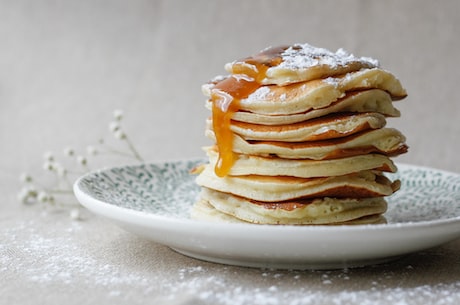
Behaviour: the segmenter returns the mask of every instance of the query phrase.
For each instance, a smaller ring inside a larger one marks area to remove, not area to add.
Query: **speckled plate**
[[[189,218],[190,209],[197,198],[199,190],[189,170],[203,160],[188,160],[112,168],[91,173],[82,177],[75,183],[74,190],[79,201],[90,210],[113,221],[127,230],[156,242],[166,245],[185,255],[212,262],[244,266],[295,269],[329,269],[369,265],[393,259],[402,255],[440,245],[460,237],[460,175],[429,168],[399,164],[399,172],[395,175],[402,180],[402,189],[389,199],[389,209],[385,215],[388,224],[347,226],[276,226],[230,223],[213,223],[196,221]]]

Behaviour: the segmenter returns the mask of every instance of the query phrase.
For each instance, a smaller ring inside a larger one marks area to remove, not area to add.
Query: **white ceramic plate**
[[[400,164],[397,176],[403,181],[401,190],[388,199],[390,207],[385,215],[388,224],[348,226],[276,226],[229,223],[213,223],[196,221],[189,218],[189,212],[199,193],[199,187],[195,185],[193,176],[188,171],[203,160],[188,160],[112,168],[88,174],[82,177],[75,183],[74,190],[79,201],[90,210],[113,221],[127,230],[156,242],[166,245],[185,255],[208,261],[243,266],[296,269],[324,269],[360,266],[386,261],[402,255],[436,246],[460,237],[460,175],[433,169]]]

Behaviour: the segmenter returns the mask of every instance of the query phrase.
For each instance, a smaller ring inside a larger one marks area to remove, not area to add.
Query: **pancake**
[[[205,200],[201,199],[192,206],[190,217],[195,220],[219,223],[237,223],[242,224],[255,223],[257,222],[246,221],[229,214],[220,211],[215,208]],[[349,221],[331,223],[326,221],[322,223],[317,222],[315,223],[303,223],[292,221],[284,221],[284,225],[357,225],[382,224],[387,223],[385,217],[380,214],[375,214],[373,215],[365,216],[355,219],[347,220]],[[282,225],[277,219],[271,219],[271,223],[263,223],[266,225]]]
[[[245,123],[236,121],[232,122],[231,129],[234,133],[239,135],[246,140],[275,141],[294,142],[315,141],[345,137],[352,134],[366,130],[383,128],[386,123],[385,117],[377,113],[363,113],[359,114],[347,113],[338,113],[306,121],[293,124],[279,125],[273,125],[269,126],[256,124]]]
[[[380,153],[389,156],[395,156],[406,152],[407,148],[404,135],[394,128],[383,128],[338,139],[314,142],[302,142],[292,143],[269,141],[246,141],[238,135],[233,135],[233,149],[235,153],[242,154],[265,156],[276,156],[281,158],[294,159],[302,159],[323,160],[372,153]],[[206,134],[212,139],[215,139],[213,131],[207,130]]]
[[[261,71],[265,71],[258,81],[262,84],[266,85],[270,84],[283,85],[317,79],[323,78],[329,76],[343,74],[365,68],[373,68],[378,66],[378,62],[374,59],[363,57],[358,58],[342,49],[332,52],[323,48],[319,48],[306,44],[295,44],[291,46],[270,47],[253,56],[232,62],[225,65],[225,69],[230,73],[235,74],[245,74],[252,77],[259,76]]]
[[[387,207],[387,203],[382,197],[355,199],[341,199],[325,198],[302,201],[297,201],[269,204],[249,200],[229,194],[218,192],[203,187],[201,194],[201,199],[192,216],[193,218],[207,219],[217,217],[221,218],[225,221],[235,222],[234,218],[247,222],[262,224],[276,224],[297,225],[314,224],[318,225],[327,224],[338,224],[347,223],[350,221],[360,221],[360,223],[366,223],[366,217],[368,223],[382,222],[382,219],[378,216],[386,211]],[[217,211],[222,213],[226,216],[221,216]]]
[[[287,115],[263,114],[245,111],[238,111],[233,115],[232,120],[256,124],[267,125],[275,125],[292,124],[328,115],[332,113],[345,112],[352,112],[356,113],[369,112],[379,113],[387,117],[400,117],[400,112],[393,105],[392,97],[385,91],[378,89],[370,89],[368,90],[348,92],[344,97],[338,100],[327,107],[318,109],[312,109],[305,112]],[[211,102],[207,101],[206,107],[211,110]]]
[[[297,83],[282,87],[278,86],[261,86],[245,99],[241,99],[240,104],[240,109],[246,111],[265,114],[288,114],[297,113],[313,109],[326,107],[338,99],[344,96],[344,92],[340,90],[334,82],[328,82],[320,79],[301,83]],[[211,93],[214,88],[215,84],[211,83],[203,86],[202,91],[206,96],[211,97]]]
[[[287,159],[272,157],[264,157],[249,155],[238,155],[234,164],[229,173],[230,176],[246,176],[250,175],[265,176],[288,176],[304,178],[339,176],[353,173],[365,170],[375,170],[389,172],[396,172],[397,169],[392,160],[386,156],[379,154],[367,154],[365,155],[360,155],[344,158],[325,160]],[[214,146],[206,149],[209,160],[210,167],[215,167],[218,160],[218,154]]]
[[[256,175],[219,177],[214,173],[214,168],[208,165],[196,179],[197,184],[201,186],[225,193],[230,193],[235,195],[258,201],[269,202],[275,202],[303,198],[316,198],[323,197],[346,198],[360,198],[382,196],[387,196],[393,194],[399,187],[399,181],[392,182],[379,172],[370,170],[339,176],[312,178],[302,178],[287,176],[260,176]]]
[[[191,219],[202,221],[214,222],[227,223],[249,223],[245,221],[228,214],[223,213],[215,209],[209,202],[204,200],[200,198],[192,207],[190,215]]]
[[[326,107],[345,96],[347,92],[369,89],[379,89],[385,91],[394,99],[402,99],[407,95],[406,91],[402,88],[401,83],[390,73],[384,70],[376,68],[358,71],[337,77],[331,77],[324,79],[316,79],[301,83],[297,83],[285,86],[263,86],[259,87],[246,98],[242,98],[239,102],[239,110],[247,111],[262,114],[276,115],[301,113],[313,109],[318,109]],[[202,88],[203,93],[210,98],[213,90],[219,82],[204,85]]]
[[[385,90],[391,95],[394,100],[401,100],[407,96],[407,92],[402,86],[399,80],[395,78],[395,76],[389,72],[378,68],[372,69],[364,69],[354,73],[348,74],[339,78],[329,78],[325,81],[330,81],[334,83],[338,83],[338,85],[342,91],[348,91],[360,89],[368,89],[375,88]]]

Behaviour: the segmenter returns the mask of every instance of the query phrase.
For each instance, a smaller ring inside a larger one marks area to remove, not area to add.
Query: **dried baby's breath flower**
[[[20,179],[22,186],[16,197],[21,203],[28,204],[39,203],[45,206],[51,206],[68,209],[69,215],[73,220],[77,220],[81,219],[81,208],[73,196],[73,191],[72,187],[75,180],[79,176],[89,171],[88,162],[89,158],[105,154],[111,154],[135,159],[141,162],[144,161],[121,126],[124,115],[122,110],[115,110],[113,113],[113,120],[109,125],[109,129],[112,137],[122,141],[114,141],[115,146],[111,147],[109,141],[105,141],[105,138],[100,138],[95,146],[89,144],[86,148],[86,154],[77,154],[73,148],[67,147],[63,149],[63,155],[67,157],[72,157],[80,167],[75,169],[75,164],[70,168],[67,162],[62,162],[51,152],[45,152],[44,158],[43,168],[45,172],[54,176],[54,183],[50,185],[41,185],[27,173],[20,174]],[[125,145],[124,149],[117,148],[122,144]],[[70,195],[73,200],[67,202]],[[47,179],[44,181],[51,181]]]
[[[18,201],[24,204],[27,203],[28,197],[28,193],[25,189],[21,189],[17,195],[17,197]]]
[[[22,188],[18,194],[18,200],[22,203],[26,204],[28,203],[32,203],[36,199],[38,194],[37,190],[34,186],[28,185]]]
[[[88,162],[86,157],[79,155],[76,159],[79,164],[83,166],[86,166]]]
[[[47,171],[53,171],[55,168],[55,166],[53,162],[51,161],[46,161],[43,165],[43,169]]]
[[[120,130],[121,127],[119,123],[115,121],[114,121],[109,124],[109,130],[113,133],[114,133]]]
[[[33,180],[32,176],[31,176],[27,173],[22,173],[20,176],[20,181],[23,183],[29,183],[33,182]]]
[[[75,155],[75,151],[70,147],[66,147],[64,150],[64,154],[69,157],[71,157]]]
[[[121,140],[126,139],[126,134],[121,130],[117,130],[114,134],[115,138]]]
[[[123,111],[119,109],[115,110],[114,109],[113,116],[116,121],[121,121],[123,118]]]
[[[37,196],[37,198],[38,202],[42,203],[46,203],[47,202],[49,197],[48,194],[44,191],[40,191]]]
[[[28,197],[28,193],[24,188],[22,189],[21,189],[17,195],[17,197],[18,201],[24,204],[27,203]]]
[[[44,155],[44,160],[49,162],[53,162],[55,160],[54,155],[52,152],[48,151],[49,152],[45,152]]]

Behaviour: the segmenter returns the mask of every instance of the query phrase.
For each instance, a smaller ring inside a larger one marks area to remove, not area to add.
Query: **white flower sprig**
[[[22,187],[18,194],[18,200],[24,204],[33,204],[38,203],[47,206],[51,206],[70,209],[70,217],[75,220],[80,219],[81,215],[80,211],[81,207],[78,203],[73,195],[72,185],[77,177],[91,170],[89,166],[89,159],[102,154],[111,154],[131,158],[143,163],[143,159],[133,145],[127,134],[122,127],[123,113],[120,109],[113,112],[113,120],[109,125],[109,129],[115,139],[123,142],[126,147],[122,150],[109,146],[104,139],[100,139],[97,147],[93,145],[87,146],[85,154],[77,154],[73,148],[67,147],[63,150],[64,160],[58,161],[57,157],[51,152],[45,152],[44,157],[43,170],[49,175],[54,176],[53,182],[49,185],[42,184],[27,173],[23,173],[20,177]]]
[[[112,134],[115,138],[124,142],[127,146],[128,150],[126,151],[122,151],[110,147],[105,143],[104,139],[100,139],[99,144],[104,145],[103,148],[104,148],[102,152],[109,153],[136,159],[137,161],[141,162],[145,161],[143,159],[135,148],[131,141],[122,127],[122,121],[124,117],[122,110],[115,110],[113,113],[114,120],[109,123],[109,129]],[[88,154],[95,155],[100,152],[93,146],[88,146],[87,149]]]

